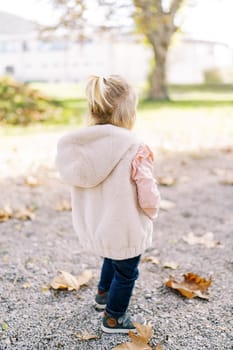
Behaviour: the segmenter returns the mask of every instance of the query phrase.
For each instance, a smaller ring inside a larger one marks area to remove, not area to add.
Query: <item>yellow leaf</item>
[[[76,277],[65,271],[61,271],[59,276],[57,276],[51,281],[50,286],[54,289],[67,289],[71,291],[74,290],[78,290],[82,285],[86,285],[88,282],[92,277],[92,273],[90,270],[86,270],[78,277]]]
[[[159,259],[153,256],[144,256],[146,257],[142,257],[141,261],[144,262],[152,262],[150,263],[154,264],[158,265],[160,263]]]
[[[179,264],[175,262],[165,262],[163,265],[164,269],[165,268],[175,269],[173,270],[177,269],[179,266]]]
[[[85,332],[81,334],[77,333],[75,333],[74,336],[81,340],[85,341],[86,340],[95,339],[99,339],[100,337],[94,334],[91,334],[87,332]]]
[[[174,176],[166,175],[168,176],[158,176],[157,179],[160,185],[165,186],[172,186],[176,184],[177,180]]]
[[[173,202],[168,200],[161,200],[160,205],[160,209],[163,210],[167,211],[175,207],[177,205]]]
[[[57,211],[69,211],[71,210],[71,206],[70,202],[64,199],[62,200],[56,204],[55,209]]]
[[[80,276],[76,277],[77,281],[80,286],[86,285],[93,276],[93,274],[91,270],[84,270]]]
[[[24,183],[30,187],[36,187],[41,185],[41,183],[38,178],[34,177],[36,176],[29,175],[31,176],[27,176],[24,180]]]
[[[43,293],[47,293],[49,289],[50,286],[44,285],[41,287]]]
[[[13,212],[11,208],[9,207],[11,206],[6,205],[2,208],[0,208],[0,222],[4,222],[8,220],[12,217]]]
[[[206,293],[208,289],[212,283],[212,277],[208,280],[198,275],[191,272],[190,273],[184,274],[184,280],[180,282],[175,280],[172,275],[170,278],[166,283],[166,286],[173,289],[177,290],[184,296],[188,298],[190,298],[199,297],[204,299],[208,299],[208,295]]]
[[[35,215],[30,209],[22,207],[22,208],[19,209],[14,213],[13,217],[19,220],[21,220],[25,221],[26,220],[30,220],[34,219]]]
[[[188,235],[183,237],[183,240],[187,243],[191,245],[198,244],[204,245],[209,248],[220,247],[221,247],[221,245],[219,241],[214,240],[214,236],[212,232],[207,232],[203,235],[201,236],[197,236],[192,232],[191,231]]]

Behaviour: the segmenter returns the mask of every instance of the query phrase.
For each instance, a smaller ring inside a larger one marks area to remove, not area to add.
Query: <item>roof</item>
[[[18,16],[8,13],[0,11],[0,35],[18,35],[27,34],[34,31],[36,27],[36,23]]]

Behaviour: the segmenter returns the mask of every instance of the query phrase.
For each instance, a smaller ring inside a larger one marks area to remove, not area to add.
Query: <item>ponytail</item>
[[[89,77],[86,88],[86,92],[90,113],[90,120],[91,124],[112,124],[121,127],[132,128],[135,120],[136,110],[136,96],[132,88],[124,79],[117,75],[111,75],[107,78],[95,75]]]
[[[110,103],[107,100],[105,96],[107,87],[106,86],[106,79],[100,76],[96,76],[94,75],[89,77],[86,89],[86,94],[88,101],[90,107],[91,105],[91,110],[94,112],[100,109],[104,112],[107,106],[108,107],[112,107]]]

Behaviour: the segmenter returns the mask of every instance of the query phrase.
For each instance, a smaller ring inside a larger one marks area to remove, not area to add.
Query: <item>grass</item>
[[[141,100],[138,107],[138,116],[135,128],[138,133],[153,146],[179,150],[206,147],[212,148],[221,144],[232,144],[233,136],[233,86],[228,85],[222,86],[204,86],[200,85],[190,86],[169,86],[171,100],[164,102],[158,102],[147,100]],[[87,113],[87,104],[79,85],[68,85],[34,84],[34,87],[40,88],[45,92],[46,88],[53,100],[53,104],[62,110],[62,113],[41,124],[25,127],[4,127],[0,128],[0,136],[47,132],[73,129],[83,124]],[[78,98],[73,98],[77,92]]]

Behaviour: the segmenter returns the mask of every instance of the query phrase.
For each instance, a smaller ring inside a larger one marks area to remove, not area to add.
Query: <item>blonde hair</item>
[[[136,113],[136,106],[137,100],[135,92],[129,84],[121,77],[117,75],[111,75],[107,78],[94,75],[89,77],[86,89],[86,93],[90,114],[90,124],[109,124],[130,129],[132,128],[135,121]]]

